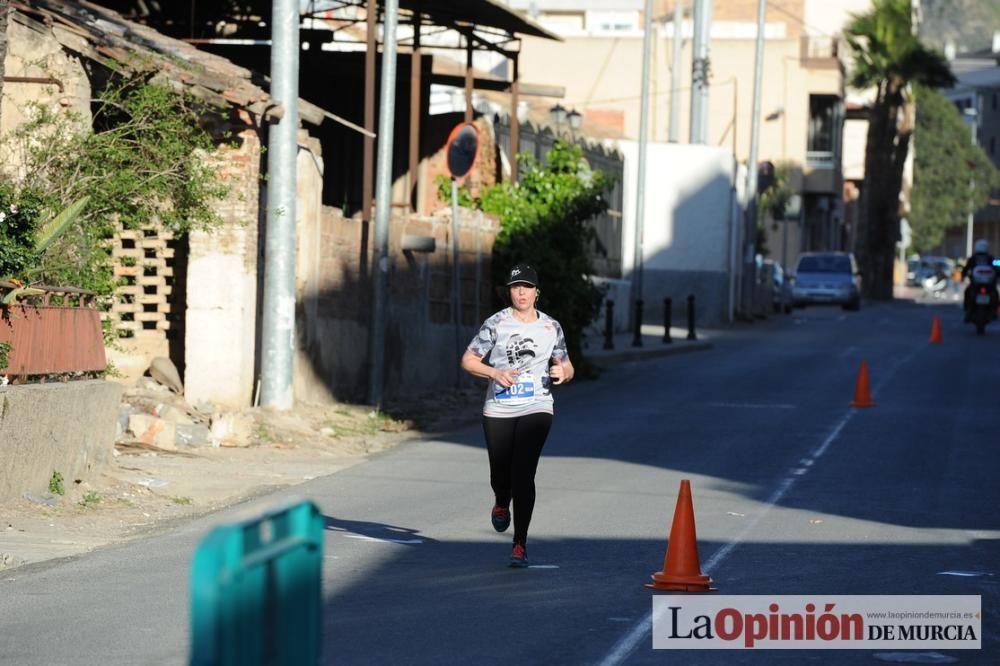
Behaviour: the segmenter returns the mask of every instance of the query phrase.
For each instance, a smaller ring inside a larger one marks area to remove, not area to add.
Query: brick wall
[[[239,132],[237,146],[222,146],[207,159],[216,169],[218,177],[229,186],[229,193],[215,208],[222,220],[218,227],[189,233],[186,302],[186,323],[183,350],[186,394],[189,402],[206,401],[220,405],[237,407],[248,406],[252,402],[257,345],[256,338],[259,291],[258,280],[258,251],[261,144],[257,132],[250,127]]]
[[[497,156],[496,140],[492,123],[484,118],[480,117],[473,121],[479,132],[479,155],[475,164],[469,174],[460,181],[460,186],[467,187],[474,196],[478,196],[482,189],[497,182]],[[440,176],[449,177],[446,151],[442,148],[432,155],[424,159],[421,167],[424,175],[422,199],[428,211],[450,206],[450,197],[440,198],[435,180]]]
[[[176,242],[172,234],[155,226],[134,230],[119,230],[113,244],[114,274],[122,285],[117,289],[111,309],[106,315],[117,338],[152,337],[159,341],[166,341],[168,331],[183,330],[183,321],[172,315],[171,298],[175,292],[175,280],[174,261],[176,257]]]
[[[490,280],[492,246],[499,227],[498,221],[479,212],[462,209],[460,228],[460,266],[463,304],[460,344],[456,343],[451,294],[453,274],[449,245],[451,233],[450,209],[442,209],[432,216],[393,216],[390,226],[388,279],[389,295],[385,357],[386,363],[385,396],[391,397],[425,389],[429,385],[450,386],[456,382],[460,352],[485,317],[492,313],[492,294]],[[344,218],[338,209],[324,207],[320,226],[312,232],[300,225],[299,258],[300,285],[305,286],[298,295],[297,332],[300,359],[296,380],[296,398],[308,402],[365,399],[368,381],[368,330],[372,294],[370,257],[373,229],[357,218]],[[434,252],[402,252],[404,236],[423,236],[435,239]],[[477,309],[476,288],[477,271],[481,280]]]

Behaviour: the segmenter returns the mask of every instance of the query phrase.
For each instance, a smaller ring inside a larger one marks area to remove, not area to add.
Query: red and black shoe
[[[497,532],[503,532],[507,530],[511,521],[511,514],[510,510],[504,507],[497,505],[492,509],[491,516],[491,521],[494,528]]]
[[[528,560],[526,554],[526,549],[524,545],[519,543],[514,543],[511,556],[510,558],[509,567],[514,568],[525,568],[529,566]]]

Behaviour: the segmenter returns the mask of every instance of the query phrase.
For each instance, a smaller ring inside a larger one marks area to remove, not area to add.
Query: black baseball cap
[[[537,287],[539,283],[537,273],[534,268],[527,264],[523,263],[519,263],[512,268],[509,274],[507,286],[517,283],[526,283],[532,286]]]

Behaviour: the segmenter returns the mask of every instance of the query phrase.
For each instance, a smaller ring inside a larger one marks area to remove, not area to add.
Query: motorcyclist
[[[969,279],[973,270],[976,266],[989,266],[994,269],[992,281],[990,285],[991,310],[995,312],[998,300],[997,285],[997,267],[994,263],[994,257],[990,254],[987,240],[981,239],[975,242],[973,255],[968,258],[962,270],[962,278]],[[970,282],[965,291],[964,298],[965,317],[966,321],[970,320],[975,285]]]

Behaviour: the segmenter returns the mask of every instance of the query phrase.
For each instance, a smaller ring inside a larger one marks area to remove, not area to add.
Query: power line
[[[767,6],[774,10],[791,18],[804,27],[816,33],[821,36],[832,38],[834,36],[809,24],[806,23],[803,17],[795,14],[781,6],[773,2],[766,2]]]
[[[565,101],[561,103],[582,107],[580,108],[585,108],[589,105],[632,101],[640,99],[640,95],[623,97],[599,99],[595,100]],[[736,78],[730,78],[723,81],[709,84],[710,88],[722,87],[732,85],[736,82]],[[671,90],[667,89],[650,94],[657,97],[671,94]],[[677,91],[692,91],[692,86],[679,87]]]

